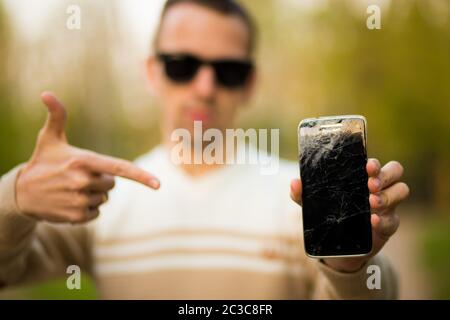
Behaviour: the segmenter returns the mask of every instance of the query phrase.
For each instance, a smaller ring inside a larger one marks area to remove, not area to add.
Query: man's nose
[[[217,90],[217,86],[215,78],[214,70],[211,66],[205,65],[200,67],[196,76],[194,80],[193,87],[197,94],[203,98],[209,98],[213,96]]]

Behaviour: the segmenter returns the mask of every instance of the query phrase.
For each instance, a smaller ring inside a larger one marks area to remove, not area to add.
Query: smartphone
[[[370,254],[372,247],[371,218],[368,186],[366,137],[367,133],[365,117],[357,115],[345,115],[303,119],[298,126],[299,156],[300,174],[302,182],[303,235],[306,254],[311,257],[341,257],[362,256]]]

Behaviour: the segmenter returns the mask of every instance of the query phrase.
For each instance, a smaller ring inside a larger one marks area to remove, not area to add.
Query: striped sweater
[[[107,204],[102,206],[100,218],[87,224],[77,226],[39,222],[19,212],[15,202],[15,184],[18,168],[14,169],[0,179],[0,286],[10,286],[65,275],[68,265],[77,265],[94,279],[101,298],[106,299],[372,299],[397,298],[397,279],[386,258],[379,254],[368,262],[381,267],[381,289],[369,290],[367,286],[368,275],[365,268],[353,273],[337,272],[317,260],[306,257],[302,242],[301,208],[289,198],[289,181],[299,175],[296,163],[281,161],[278,173],[273,175],[261,175],[258,165],[228,165],[194,179],[171,163],[168,152],[162,145],[136,160],[138,165],[158,176],[162,184],[160,190],[154,191],[131,181],[119,178]],[[258,152],[251,147],[249,152]]]

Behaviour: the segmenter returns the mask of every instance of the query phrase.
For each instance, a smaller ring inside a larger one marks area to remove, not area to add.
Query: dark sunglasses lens
[[[165,70],[168,77],[172,80],[176,82],[180,82],[181,83],[190,81],[195,75],[200,65],[200,62],[194,58],[187,56],[166,56],[162,58],[164,62]]]
[[[213,64],[216,72],[217,80],[220,84],[226,87],[231,88],[235,88],[243,86],[247,81],[249,76],[252,69],[252,65],[246,62],[230,61],[225,61],[219,62]]]

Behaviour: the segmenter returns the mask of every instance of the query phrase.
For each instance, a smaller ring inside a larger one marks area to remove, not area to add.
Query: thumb
[[[54,94],[50,92],[43,92],[41,96],[43,103],[47,106],[48,110],[48,114],[46,122],[43,129],[44,129],[45,134],[51,136],[60,140],[66,140],[65,137],[66,110],[62,103],[58,100]]]

